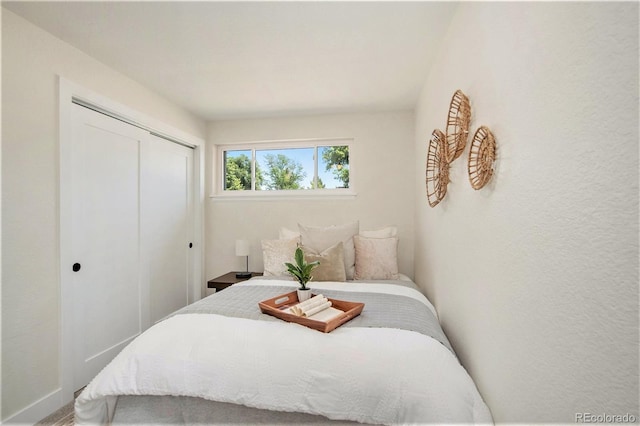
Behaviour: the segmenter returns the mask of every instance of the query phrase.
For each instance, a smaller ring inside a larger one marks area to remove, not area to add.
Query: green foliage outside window
[[[325,171],[331,171],[336,179],[342,182],[345,189],[349,187],[349,146],[331,146],[323,150],[322,154],[322,158],[325,164]]]
[[[251,190],[251,160],[245,153],[234,157],[226,157],[225,170],[225,190]],[[256,188],[259,188],[263,180],[262,172],[259,166],[256,163]]]
[[[264,183],[265,189],[272,190],[291,190],[302,189],[301,184],[306,175],[301,164],[283,154],[269,154],[265,156],[267,169],[266,172],[266,178]]]
[[[326,186],[320,177],[317,178],[317,183],[316,188],[319,189],[325,189],[326,187]],[[314,186],[313,179],[312,181],[311,179],[309,188],[313,188]]]
[[[245,155],[243,154],[236,157],[227,157],[225,167],[225,189],[230,190],[251,190],[251,160]]]

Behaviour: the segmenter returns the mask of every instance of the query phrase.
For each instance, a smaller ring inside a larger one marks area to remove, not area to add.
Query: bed
[[[294,290],[298,284],[285,276],[268,274],[233,286],[185,307],[142,333],[96,376],[75,401],[76,424],[350,424],[492,423],[491,414],[470,377],[461,365],[439,324],[435,309],[412,281],[397,273],[393,279],[326,280],[311,282],[313,292],[334,299],[361,302],[366,304],[361,314],[330,333],[324,333],[261,313],[257,303]],[[265,253],[265,273],[270,268]]]

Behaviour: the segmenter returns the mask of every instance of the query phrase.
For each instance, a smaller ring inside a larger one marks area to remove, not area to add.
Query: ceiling
[[[206,120],[216,120],[268,116],[413,109],[438,48],[456,8],[456,3],[448,2],[94,2],[54,1],[50,2],[3,2],[3,6],[86,53]]]

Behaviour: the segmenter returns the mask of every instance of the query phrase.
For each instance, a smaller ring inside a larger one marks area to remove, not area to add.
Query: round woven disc
[[[468,160],[468,173],[470,182],[472,187],[477,190],[485,186],[489,181],[493,175],[496,156],[496,146],[495,139],[491,131],[485,126],[481,126],[476,132],[473,138],[470,149]]]
[[[446,138],[446,156],[449,162],[453,161],[461,155],[464,150],[468,137],[471,118],[471,110],[468,97],[460,90],[456,90],[451,101],[447,119]]]
[[[446,158],[446,145],[445,136],[442,131],[435,129],[429,142],[426,163],[426,187],[428,202],[431,207],[435,207],[444,197],[446,193],[449,180],[449,163]]]

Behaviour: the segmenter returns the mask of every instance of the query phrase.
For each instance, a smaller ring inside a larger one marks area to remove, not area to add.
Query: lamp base
[[[237,272],[235,276],[237,277],[235,278],[250,278],[252,277],[252,273],[250,272]]]

